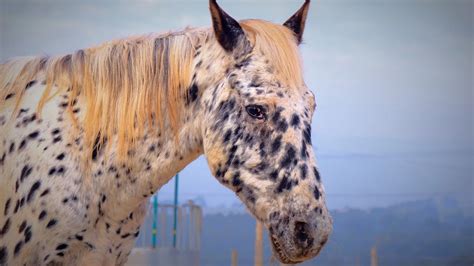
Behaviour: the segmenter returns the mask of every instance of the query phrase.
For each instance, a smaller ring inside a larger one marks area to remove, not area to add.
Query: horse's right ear
[[[307,16],[309,8],[310,0],[305,0],[305,1],[302,7],[291,17],[287,20],[284,24],[286,27],[293,31],[299,45],[302,41],[302,38],[305,26]]]
[[[228,52],[232,52],[242,44],[242,48],[248,45],[248,41],[243,30],[238,22],[221,9],[215,0],[210,0],[209,2],[212,21],[213,26],[215,34],[217,40],[224,49]]]

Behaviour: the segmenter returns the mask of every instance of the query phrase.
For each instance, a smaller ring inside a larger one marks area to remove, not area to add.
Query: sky
[[[316,95],[317,108],[313,121],[312,139],[327,196],[328,206],[333,209],[346,207],[369,208],[429,197],[456,197],[472,204],[474,151],[473,144],[473,50],[474,44],[473,21],[473,2],[468,0],[399,0],[321,0],[312,2],[301,47],[306,83]],[[138,1],[124,0],[75,0],[0,0],[0,61],[16,56],[67,53],[113,39],[138,34],[182,29],[187,26],[210,27],[210,21],[207,0],[142,0]],[[222,186],[210,175],[205,158],[201,156],[180,173],[180,202],[193,199],[210,208],[242,206],[235,195]],[[259,18],[281,23],[294,13],[304,1],[293,0],[265,0],[253,1],[221,0],[220,5],[236,19]],[[172,200],[173,180],[159,192],[159,200]]]

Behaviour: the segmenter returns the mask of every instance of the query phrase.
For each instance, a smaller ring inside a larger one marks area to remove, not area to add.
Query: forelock
[[[264,55],[270,65],[276,70],[275,74],[279,80],[281,82],[289,88],[300,89],[304,83],[303,78],[301,60],[296,39],[293,33],[286,27],[262,20],[244,20],[239,23],[247,34],[253,46],[253,53]]]

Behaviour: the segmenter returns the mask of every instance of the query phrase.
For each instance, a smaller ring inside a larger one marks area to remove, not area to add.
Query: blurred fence
[[[202,223],[202,208],[191,201],[186,202],[188,203],[176,207],[177,216],[176,219],[176,233],[174,229],[174,217],[175,205],[169,204],[160,204],[156,207],[151,203],[148,209],[148,213],[142,226],[136,243],[136,247],[153,247],[154,240],[152,239],[155,237],[156,248],[165,247],[174,247],[173,242],[173,238],[176,237],[176,243],[175,248],[182,250],[200,250]],[[154,220],[156,223],[156,227],[154,227]],[[155,212],[154,208],[157,208]]]
[[[199,265],[201,244],[202,222],[202,208],[190,201],[180,206],[169,204],[149,204],[147,215],[140,231],[139,237],[137,238],[136,245],[129,258],[127,265],[184,265]]]

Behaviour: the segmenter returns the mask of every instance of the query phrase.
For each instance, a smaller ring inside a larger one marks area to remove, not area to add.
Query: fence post
[[[378,262],[377,249],[375,245],[373,248],[372,246],[371,253],[371,266],[378,266]]]
[[[255,246],[255,266],[263,266],[263,224],[259,221],[257,219],[256,223],[256,227]]]
[[[233,266],[237,266],[238,264],[238,255],[236,250],[234,248],[231,253],[231,265]]]
[[[175,182],[174,201],[174,215],[173,234],[173,247],[176,248],[177,226],[177,217],[178,199],[178,189],[179,175],[178,173],[175,177]]]
[[[157,238],[157,222],[158,216],[157,218],[158,204],[158,197],[157,193],[156,193],[153,198],[153,216],[152,235],[152,247],[155,248],[156,248]]]

